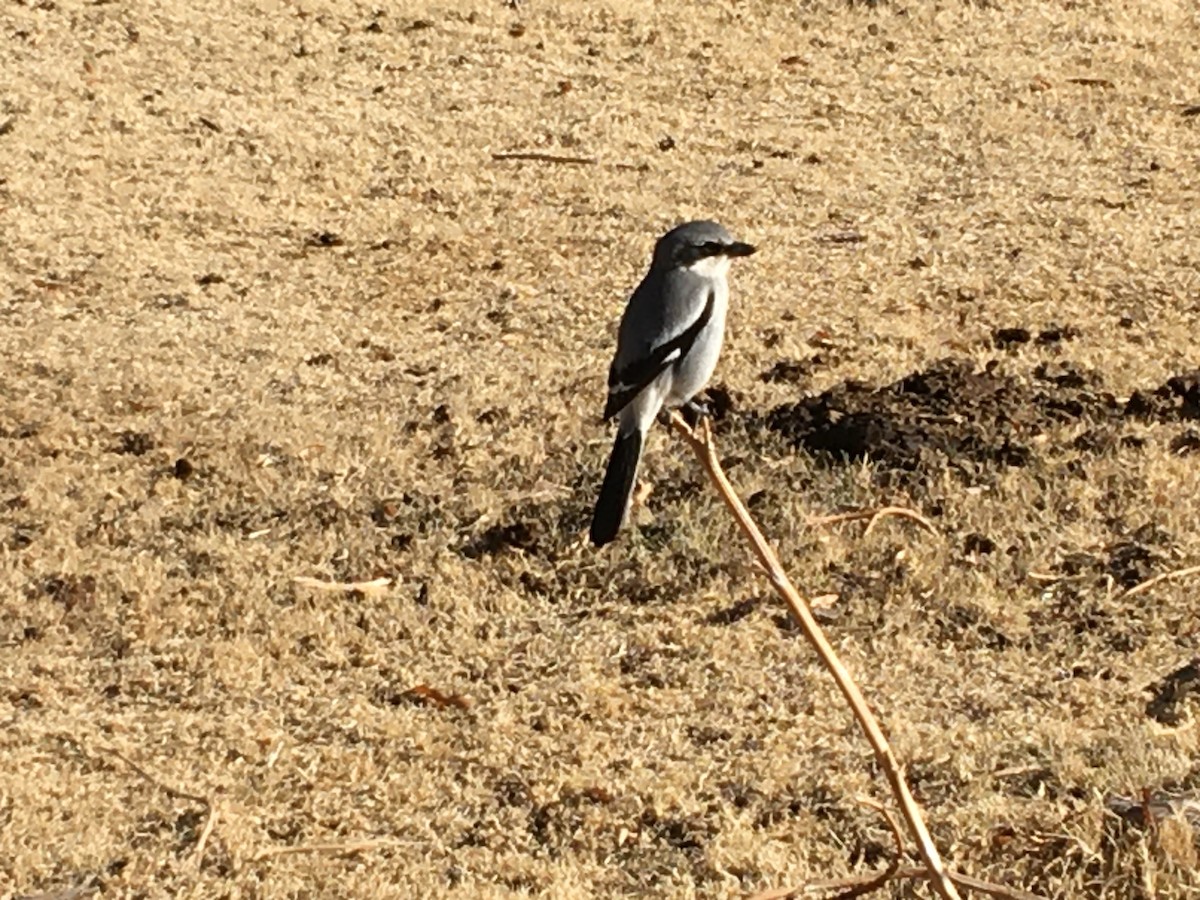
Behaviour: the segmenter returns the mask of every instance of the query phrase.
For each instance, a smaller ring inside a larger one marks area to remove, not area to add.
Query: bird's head
[[[710,221],[691,221],[678,226],[661,237],[656,244],[653,265],[664,268],[687,268],[708,277],[725,276],[733,258],[748,256],[757,251],[753,245],[737,241],[721,224]]]

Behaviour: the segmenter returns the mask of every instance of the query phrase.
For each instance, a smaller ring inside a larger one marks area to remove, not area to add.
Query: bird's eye
[[[680,249],[678,259],[686,265],[691,265],[700,260],[719,256],[726,253],[726,246],[718,241],[708,241],[686,246]]]

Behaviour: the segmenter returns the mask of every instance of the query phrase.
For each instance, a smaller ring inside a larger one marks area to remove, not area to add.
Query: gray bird
[[[727,273],[733,258],[752,255],[756,247],[736,241],[724,227],[712,221],[692,221],[674,228],[657,241],[649,270],[629,299],[619,325],[617,349],[610,368],[604,420],[619,415],[618,430],[591,523],[590,540],[598,548],[614,540],[627,513],[646,433],[660,411],[688,405],[709,380],[715,368],[722,345],[728,301]]]

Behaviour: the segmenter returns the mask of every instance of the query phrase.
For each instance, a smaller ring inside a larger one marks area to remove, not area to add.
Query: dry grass
[[[0,895],[67,890],[145,896],[728,896],[875,870],[891,846],[887,825],[855,796],[884,796],[868,750],[806,646],[786,629],[689,454],[663,430],[651,439],[647,470],[657,487],[632,531],[605,554],[578,545],[610,438],[597,421],[615,319],[657,233],[680,219],[712,214],[763,250],[736,273],[730,339],[718,374],[736,405],[718,427],[728,469],[803,591],[838,594],[824,626],[882,717],[951,867],[1053,897],[1188,897],[1200,887],[1195,836],[1181,820],[1147,829],[1105,812],[1107,794],[1200,787],[1194,714],[1163,725],[1147,715],[1148,690],[1194,656],[1200,618],[1194,577],[1122,596],[1139,581],[1200,562],[1200,475],[1179,414],[1093,423],[1071,415],[1014,433],[1029,451],[1018,466],[923,457],[913,473],[810,456],[760,425],[771,409],[854,379],[883,386],[952,355],[1034,386],[1043,362],[1096,373],[1087,390],[1122,398],[1195,368],[1200,312],[1200,115],[1200,25],[1185,3],[898,4],[625,2],[358,6],[346,4],[96,3],[22,1],[0,10],[0,843]],[[809,527],[809,517],[895,505],[919,509],[937,533],[896,518]],[[1074,327],[1072,339],[996,347],[994,330]],[[512,151],[596,159],[595,165],[494,159]],[[760,377],[787,360],[801,380]],[[297,579],[369,586],[330,592]]]

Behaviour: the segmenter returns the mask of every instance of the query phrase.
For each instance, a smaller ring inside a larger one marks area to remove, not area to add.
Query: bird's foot
[[[711,408],[707,403],[693,398],[680,407],[681,414],[685,421],[693,430],[698,427],[702,419],[707,419],[711,420],[713,417],[713,412]]]

